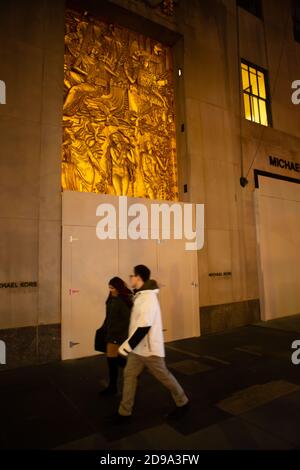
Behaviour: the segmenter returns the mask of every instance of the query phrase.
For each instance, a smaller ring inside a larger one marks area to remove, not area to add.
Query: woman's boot
[[[107,357],[107,361],[109,372],[109,384],[107,388],[99,393],[103,396],[111,395],[115,395],[117,393],[118,369],[119,366],[118,361],[118,357]]]

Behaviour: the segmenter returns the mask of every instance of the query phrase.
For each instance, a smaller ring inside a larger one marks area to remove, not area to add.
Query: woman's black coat
[[[111,296],[107,299],[106,308],[106,317],[105,321],[106,331],[106,341],[112,343],[121,344],[127,339],[130,319],[131,307],[130,303],[127,299],[125,300],[120,296],[115,297]]]

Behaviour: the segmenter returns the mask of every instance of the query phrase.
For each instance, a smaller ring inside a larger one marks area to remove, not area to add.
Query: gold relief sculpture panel
[[[155,41],[121,27],[98,20],[67,10],[66,17],[64,80],[65,92],[63,112],[62,189],[168,200],[178,200],[173,82],[172,57],[170,49]]]

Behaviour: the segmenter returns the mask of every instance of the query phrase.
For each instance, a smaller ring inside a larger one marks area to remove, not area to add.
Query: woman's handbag
[[[106,337],[106,327],[105,322],[100,328],[96,330],[95,338],[94,347],[95,350],[101,352],[106,352],[106,344],[107,346]]]

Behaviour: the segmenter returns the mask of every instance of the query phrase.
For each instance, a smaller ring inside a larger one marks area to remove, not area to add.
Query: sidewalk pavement
[[[191,401],[191,407],[185,416],[176,421],[168,421],[164,415],[174,406],[168,392],[146,372],[140,377],[133,419],[125,425],[117,426],[112,423],[112,418],[118,407],[120,395],[105,398],[98,396],[98,391],[106,385],[106,361],[104,356],[100,356],[4,371],[0,372],[0,388],[1,392],[0,411],[1,420],[0,435],[0,449],[95,449],[118,450],[209,449],[291,449],[300,448],[299,420],[300,416],[300,366],[291,364],[292,341],[300,338],[300,315],[283,319],[244,327],[209,336],[182,340],[166,344],[167,364],[184,388]]]

